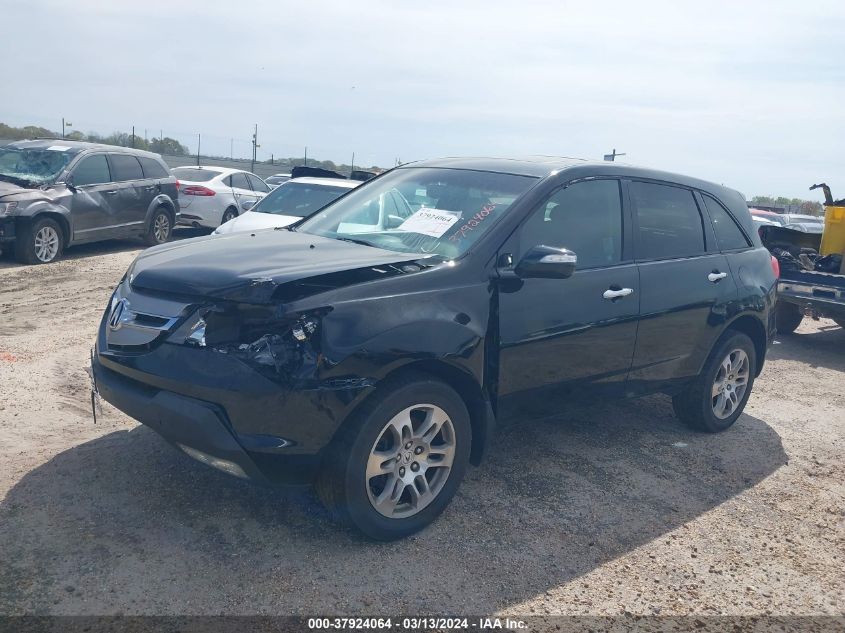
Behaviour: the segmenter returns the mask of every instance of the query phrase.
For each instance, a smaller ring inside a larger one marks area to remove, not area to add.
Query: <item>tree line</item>
[[[182,156],[193,155],[187,146],[170,137],[148,139],[124,132],[114,132],[106,136],[93,132],[85,133],[76,130],[65,133],[66,139],[141,149],[160,154]],[[41,138],[60,138],[61,134],[43,127],[35,126],[14,127],[0,122],[0,139],[19,140]],[[343,173],[351,172],[353,165],[337,164],[332,161],[307,158],[307,166],[320,168]],[[305,157],[289,157],[270,159],[261,162],[289,168],[306,165]],[[362,169],[379,172],[385,170],[377,166],[365,167],[361,165],[354,165],[355,169]],[[204,158],[228,159],[228,157],[211,155],[205,155]],[[240,157],[239,161],[249,161]]]
[[[811,215],[821,215],[823,212],[823,206],[821,202],[808,200],[797,198],[788,198],[781,196],[777,197],[769,196],[762,196],[758,195],[751,198],[751,203],[764,206],[783,207],[788,207],[793,206],[799,208],[801,213]]]
[[[83,141],[125,147],[132,147],[161,154],[179,155],[183,156],[189,154],[189,149],[178,141],[170,137],[156,138],[148,140],[138,136],[123,132],[115,132],[105,136],[94,132],[84,133],[75,130],[65,134],[65,138],[69,140]],[[0,138],[16,140],[40,138],[60,138],[60,134],[47,128],[36,126],[15,127],[0,123]]]

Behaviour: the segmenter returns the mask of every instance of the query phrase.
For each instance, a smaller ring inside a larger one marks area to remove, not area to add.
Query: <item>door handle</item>
[[[633,293],[633,288],[622,288],[617,290],[611,289],[606,290],[603,294],[603,298],[613,300],[619,298],[625,297]]]
[[[708,274],[708,280],[713,283],[716,283],[727,276],[727,273],[723,272],[714,271]]]
[[[146,186],[145,189],[147,191],[153,191],[158,187],[154,186]]]
[[[107,195],[115,195],[118,193],[117,190],[110,190],[103,192]]]

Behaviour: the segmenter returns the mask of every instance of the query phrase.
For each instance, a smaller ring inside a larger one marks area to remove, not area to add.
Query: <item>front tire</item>
[[[752,341],[747,335],[729,329],[716,343],[701,372],[683,392],[674,396],[672,400],[674,410],[678,418],[693,429],[712,433],[721,432],[733,425],[744,409],[752,389],[756,372],[756,350]]]
[[[34,221],[24,228],[17,238],[15,248],[15,256],[21,263],[30,264],[39,264],[50,263],[58,259],[62,254],[64,243],[64,236],[62,228],[55,220],[48,218],[42,218]]]
[[[775,308],[776,326],[778,332],[784,334],[792,334],[800,324],[803,319],[803,314],[798,305],[783,301],[778,301]]]
[[[163,207],[159,207],[155,211],[151,219],[147,232],[144,237],[145,243],[150,246],[154,246],[168,242],[172,237],[173,223],[169,211]]]
[[[436,519],[456,493],[468,465],[471,445],[471,428],[468,411],[459,395],[445,383],[417,374],[388,383],[347,422],[347,428],[329,450],[316,486],[318,495],[329,510],[342,522],[353,526],[371,538],[386,541],[402,538],[421,530]]]

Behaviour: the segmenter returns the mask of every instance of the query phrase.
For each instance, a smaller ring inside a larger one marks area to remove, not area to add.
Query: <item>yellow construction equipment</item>
[[[845,261],[845,199],[834,201],[829,186],[825,183],[811,185],[810,190],[820,188],[824,191],[825,201],[824,205],[825,211],[825,223],[821,241],[820,250],[820,255],[842,254]]]

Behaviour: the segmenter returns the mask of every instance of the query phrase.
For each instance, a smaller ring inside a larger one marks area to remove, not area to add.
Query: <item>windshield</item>
[[[352,240],[380,248],[402,252],[422,254],[434,253],[450,259],[461,255],[502,217],[516,198],[529,189],[537,180],[532,177],[477,171],[437,168],[400,168],[362,186],[298,226],[295,230],[326,237]]]
[[[15,180],[38,184],[42,184],[54,181],[75,155],[68,146],[57,146],[37,148],[18,148],[6,147],[0,148],[0,175],[5,176],[7,180]]]
[[[288,181],[272,191],[255,206],[251,211],[264,213],[300,217],[306,217],[317,211],[347,192],[349,188],[312,184],[300,183]]]
[[[192,168],[176,168],[171,170],[171,172],[177,179],[192,182],[206,182],[221,174],[222,172],[210,169]]]

